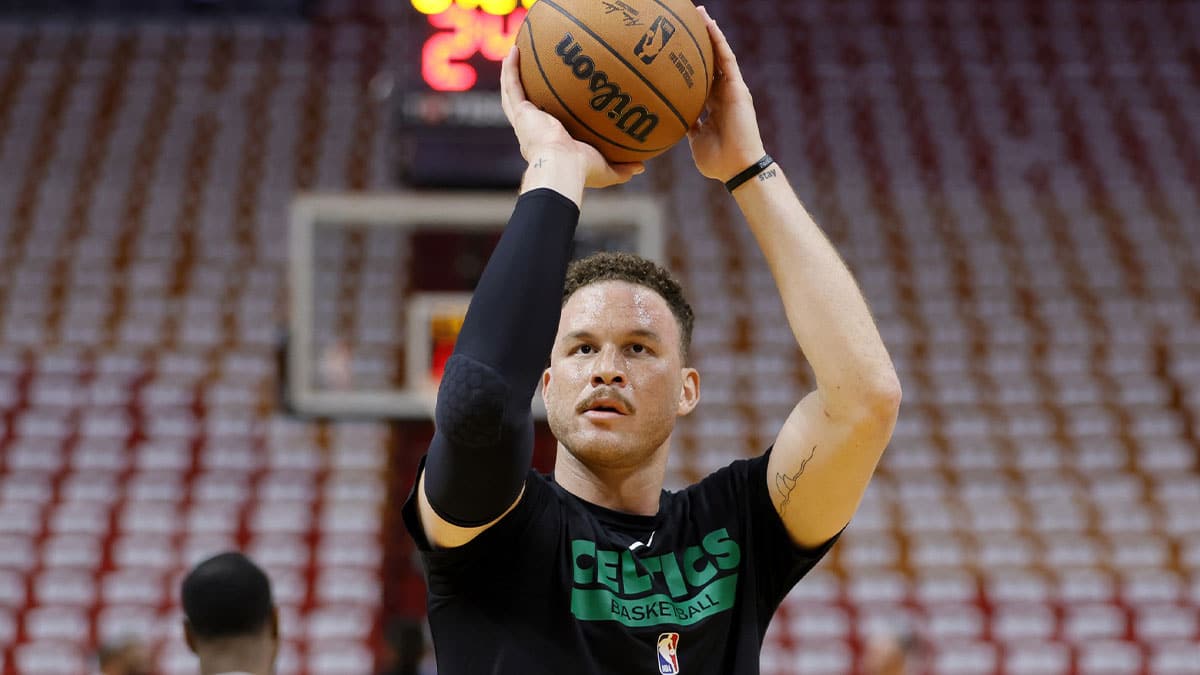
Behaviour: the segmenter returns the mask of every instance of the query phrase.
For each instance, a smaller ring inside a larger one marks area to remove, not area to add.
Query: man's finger
[[[643,162],[632,162],[628,163],[615,163],[611,165],[618,173],[631,175],[629,176],[639,175],[645,171],[645,167]]]
[[[508,92],[507,79],[510,68],[510,63],[512,56],[512,51],[516,49],[515,45],[502,61],[500,76],[500,87],[501,103],[502,109],[506,117],[511,121],[512,118],[510,110],[510,104],[508,98]]]
[[[718,75],[733,83],[742,83],[742,78],[736,57],[727,39],[715,21],[702,6],[697,8],[705,19],[716,55],[716,59],[718,66],[717,71]]]
[[[512,120],[516,105],[525,100],[524,92],[520,82],[519,69],[519,53],[515,44],[502,62],[501,75],[501,97],[502,107],[507,117]]]

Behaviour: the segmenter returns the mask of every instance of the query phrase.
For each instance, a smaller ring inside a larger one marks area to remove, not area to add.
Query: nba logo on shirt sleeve
[[[657,656],[660,675],[678,675],[680,671],[679,663],[677,653],[677,647],[679,639],[679,633],[661,633],[657,641]]]

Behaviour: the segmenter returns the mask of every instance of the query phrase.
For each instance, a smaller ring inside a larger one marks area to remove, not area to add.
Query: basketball
[[[703,18],[689,0],[539,0],[530,10],[517,36],[522,82],[529,100],[561,121],[572,137],[596,147],[610,162],[645,161],[665,151],[681,140],[702,112],[713,79],[713,50]]]

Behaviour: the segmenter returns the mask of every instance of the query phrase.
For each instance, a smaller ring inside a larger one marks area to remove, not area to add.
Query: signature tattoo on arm
[[[797,480],[803,473],[807,465],[814,455],[817,447],[814,445],[808,457],[802,461],[797,471],[790,476],[781,472],[777,473],[775,481],[775,487],[782,499],[778,507],[778,511],[781,518],[785,515],[786,510],[790,502],[791,496],[797,485]]]

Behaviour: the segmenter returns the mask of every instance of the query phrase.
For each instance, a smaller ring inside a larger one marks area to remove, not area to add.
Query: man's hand
[[[687,133],[696,166],[705,177],[725,182],[761,159],[765,153],[750,92],[742,77],[735,55],[721,30],[703,7],[697,7],[705,19],[714,50],[715,66],[714,83],[706,104],[705,113]]]
[[[520,78],[518,49],[514,46],[502,63],[501,80],[501,99],[503,110],[519,141],[522,155],[530,165],[530,175],[526,181],[528,189],[530,182],[546,183],[538,186],[552,187],[572,198],[573,191],[581,193],[582,187],[601,188],[624,183],[645,170],[642,163],[610,163],[592,146],[572,138],[560,122],[551,115],[541,110],[527,99]],[[577,191],[565,185],[560,189],[559,182],[575,183],[576,179],[581,183]],[[535,175],[544,177],[544,181],[531,180]]]

